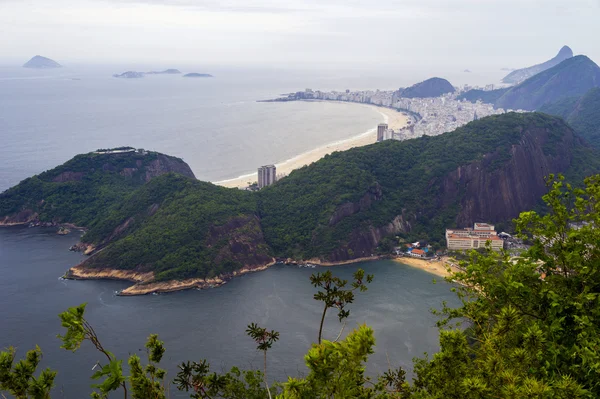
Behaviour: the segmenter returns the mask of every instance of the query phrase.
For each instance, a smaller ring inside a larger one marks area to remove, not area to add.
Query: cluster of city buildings
[[[487,243],[490,243],[492,250],[501,251],[504,247],[504,241],[495,230],[495,226],[487,223],[475,223],[473,228],[457,229],[446,229],[446,233],[445,236],[448,250],[468,250],[481,248],[485,248]]]
[[[403,111],[411,116],[411,120],[405,128],[395,131],[390,129],[384,136],[383,140],[390,139],[404,140],[425,135],[433,136],[451,131],[472,121],[487,116],[507,112],[513,110],[496,109],[490,104],[480,102],[472,103],[466,100],[458,100],[459,95],[470,89],[493,90],[495,86],[489,85],[482,87],[473,87],[466,85],[453,93],[448,93],[439,97],[429,98],[405,98],[400,96],[400,91],[366,90],[362,91],[353,91],[347,90],[343,92],[335,91],[328,92],[310,89],[292,94],[281,100],[304,100],[309,99],[342,101],[371,104],[387,107]]]

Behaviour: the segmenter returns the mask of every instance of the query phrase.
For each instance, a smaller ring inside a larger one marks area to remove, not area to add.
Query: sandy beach
[[[407,257],[394,258],[399,263],[420,269],[441,277],[446,277],[450,275],[447,268],[450,266],[452,272],[456,272],[460,271],[459,269],[450,265],[445,257],[438,261],[431,261],[427,260]]]
[[[288,160],[276,164],[278,175],[287,175],[292,171],[314,162],[335,151],[344,151],[354,147],[358,147],[376,143],[376,125],[372,130],[350,138],[331,143],[313,150],[306,152]],[[384,116],[384,123],[387,123],[390,129],[399,130],[407,125],[409,117],[402,113],[389,108],[365,104],[356,104],[356,106],[369,107],[373,107]],[[248,183],[257,181],[256,173],[244,175],[237,178],[214,182],[214,184],[232,188],[242,188],[247,187]]]

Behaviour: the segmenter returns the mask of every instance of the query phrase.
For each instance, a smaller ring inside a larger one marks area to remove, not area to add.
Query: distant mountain
[[[578,97],[584,94],[592,88],[600,86],[600,67],[586,56],[580,55],[566,60],[557,65],[538,74],[511,88],[496,101],[495,106],[499,108],[533,110],[538,109],[547,103],[552,103],[570,97]]]
[[[39,55],[36,55],[23,65],[24,68],[39,69],[47,69],[58,68],[62,67],[60,64],[53,60]]]
[[[398,97],[411,98],[417,98],[438,97],[444,94],[454,92],[455,88],[445,79],[434,77],[404,89],[400,89],[397,93]]]
[[[581,97],[570,97],[554,103],[544,105],[539,111],[563,117],[573,129],[595,147],[600,148],[600,88],[593,88]]]
[[[166,69],[168,70],[158,71],[153,71],[147,72],[145,73],[151,75],[158,74],[182,74],[180,73],[182,72],[177,69]]]
[[[209,74],[199,73],[189,73],[184,75],[183,76],[183,77],[190,78],[200,78],[213,77],[213,76]]]
[[[458,100],[462,100],[464,99],[473,103],[479,100],[486,103],[494,104],[502,95],[508,91],[508,88],[503,88],[501,89],[491,90],[487,90],[474,89],[467,91],[463,93],[457,97]]]
[[[130,71],[125,72],[120,74],[114,74],[113,77],[118,78],[124,78],[131,79],[142,78],[146,75],[142,72]]]
[[[573,57],[573,53],[571,49],[567,46],[563,46],[555,57],[543,63],[532,66],[527,68],[519,69],[515,70],[502,79],[502,83],[517,84],[529,78],[554,66],[569,58]]]

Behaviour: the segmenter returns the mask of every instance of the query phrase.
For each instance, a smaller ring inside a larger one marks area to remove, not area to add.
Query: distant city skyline
[[[576,54],[585,54],[600,63],[600,49],[595,41],[600,32],[597,22],[600,18],[600,0],[452,0],[346,0],[259,0],[251,2],[240,0],[76,0],[0,0],[0,64],[23,63],[38,53],[66,65],[70,63],[158,63],[216,65],[326,66],[387,67],[398,65],[443,65],[473,68],[485,65],[518,68],[542,62],[554,56],[563,45],[569,45]]]

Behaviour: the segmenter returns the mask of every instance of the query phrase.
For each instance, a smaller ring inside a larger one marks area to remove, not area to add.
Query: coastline
[[[270,263],[252,268],[249,267],[243,268],[228,275],[223,275],[210,279],[195,278],[180,280],[173,280],[154,282],[154,272],[139,272],[106,268],[98,269],[83,268],[80,264],[69,269],[62,278],[74,280],[108,280],[129,281],[135,283],[124,289],[117,294],[120,296],[132,296],[145,295],[157,293],[163,293],[193,289],[202,289],[219,287],[227,283],[232,278],[253,272],[263,271],[276,264],[274,258]]]
[[[449,277],[450,275],[448,268],[450,268],[451,272],[457,272],[461,270],[449,263],[446,257],[444,257],[440,260],[436,260],[434,261],[430,260],[420,259],[409,257],[398,257],[393,260],[404,265],[422,270],[443,278]]]
[[[376,127],[374,128],[355,136],[327,144],[318,148],[305,152],[285,161],[275,164],[277,170],[277,174],[287,175],[294,170],[310,164],[319,160],[327,155],[337,151],[344,151],[356,147],[364,146],[375,143],[377,138]],[[383,123],[387,123],[390,129],[399,130],[407,125],[410,117],[402,113],[390,108],[369,104],[356,103],[357,106],[370,107],[375,108],[384,118]],[[248,181],[257,181],[256,172],[243,175],[236,178],[213,182],[214,184],[230,188],[246,188]]]

